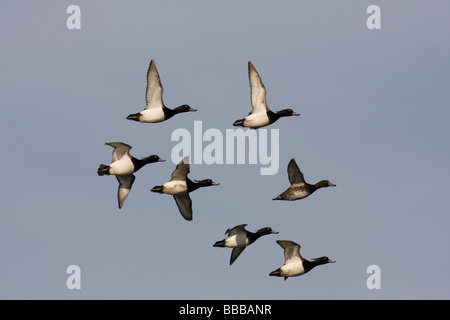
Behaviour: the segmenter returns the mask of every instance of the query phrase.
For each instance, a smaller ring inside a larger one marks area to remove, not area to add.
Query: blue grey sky
[[[450,4],[446,1],[158,1],[5,1],[0,3],[0,98],[2,204],[0,219],[0,299],[450,299],[449,213],[450,175],[450,89]],[[170,140],[173,131],[183,127],[193,133],[194,121],[202,121],[203,130],[215,128],[223,132],[250,111],[247,63],[251,59],[266,86],[269,107],[274,110],[290,107],[302,116],[282,119],[266,129],[279,129],[279,172],[275,175],[260,175],[260,165],[191,165],[191,179],[211,178],[221,186],[200,189],[191,194],[195,219],[189,223],[181,217],[171,196],[152,193],[150,189],[167,181],[175,166],[169,159],[176,142]],[[149,165],[137,172],[132,191],[121,210],[116,206],[117,179],[97,176],[97,165],[110,162],[112,149],[103,143],[120,140],[133,146],[131,153],[138,158],[156,153],[169,161]],[[186,103],[199,111],[180,115],[160,124],[143,124],[126,120],[127,115],[144,109],[147,67],[154,58],[164,87],[164,101],[169,108]],[[306,275],[286,280],[268,275],[284,263],[283,252],[275,240],[292,240],[302,245],[301,254],[308,259],[325,255],[338,262],[318,267]],[[286,166],[294,157],[309,183],[329,178],[338,187],[319,190],[308,198],[290,203],[270,200],[288,187]],[[259,238],[230,266],[231,249],[211,247],[229,227],[245,223],[250,232],[268,225],[280,233]],[[74,4],[81,8],[81,30],[68,30],[66,7]],[[368,30],[366,7],[374,4],[381,8],[381,30]],[[81,289],[68,290],[66,267],[77,264],[81,271]],[[381,289],[368,290],[366,268],[376,264],[381,270]]]

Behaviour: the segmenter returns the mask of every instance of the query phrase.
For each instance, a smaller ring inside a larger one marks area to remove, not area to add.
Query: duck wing
[[[128,175],[116,175],[116,177],[119,183],[118,192],[118,198],[119,210],[122,207],[127,197],[131,190],[131,188],[135,180],[135,176],[132,174]]]
[[[234,247],[231,253],[230,261],[230,265],[234,264],[233,263],[239,256],[244,250],[247,247]]]
[[[247,226],[247,224],[242,224],[234,227],[230,228],[226,230],[225,234],[228,234],[228,236],[231,236],[245,232],[245,226]]]
[[[294,158],[292,159],[291,159],[288,165],[287,169],[289,180],[291,184],[304,184],[305,182],[303,174],[300,170]]]
[[[282,240],[278,240],[276,241],[284,250],[285,265],[286,264],[291,263],[297,261],[302,261],[304,260],[302,256],[300,254],[300,245],[292,241]]]
[[[108,143],[104,143],[114,148],[112,155],[112,162],[114,162],[121,159],[122,157],[126,155],[130,157],[129,151],[132,147],[130,145],[120,142],[110,142]]]
[[[266,89],[259,75],[251,61],[248,61],[248,69],[250,88],[252,111],[251,113],[265,112],[269,111],[266,100]]]
[[[192,202],[190,197],[188,193],[184,193],[178,194],[173,196],[180,212],[181,214],[186,220],[191,221],[193,216],[192,209]]]
[[[161,108],[164,106],[163,99],[163,89],[158,71],[155,63],[153,59],[152,59],[149,66],[147,74],[146,102],[146,108],[144,109]]]
[[[190,172],[189,157],[188,155],[187,157],[183,158],[183,160],[177,165],[175,170],[172,173],[171,177],[171,181],[175,181],[173,180],[180,181],[186,181],[188,173]]]

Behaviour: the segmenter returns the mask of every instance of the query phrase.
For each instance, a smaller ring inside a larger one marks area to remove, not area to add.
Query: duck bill
[[[198,110],[190,107],[188,110],[189,111],[194,111],[192,112],[198,111]]]
[[[220,184],[213,181],[212,180],[211,185],[215,186],[220,185]],[[193,180],[194,182],[199,183],[205,180]]]
[[[292,116],[300,116],[300,114],[295,112],[294,112],[293,111]]]
[[[334,263],[337,261],[329,259],[328,259],[327,263]],[[321,258],[313,258],[311,259],[312,261],[317,260]]]

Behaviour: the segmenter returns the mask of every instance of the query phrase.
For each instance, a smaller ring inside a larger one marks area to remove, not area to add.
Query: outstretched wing
[[[237,247],[233,248],[230,259],[230,265],[234,264],[233,263],[244,250],[247,247]]]
[[[111,142],[107,143],[104,143],[114,148],[112,155],[112,162],[114,162],[121,159],[123,156],[128,154],[129,157],[129,151],[132,147],[130,145],[120,142]]]
[[[234,227],[230,228],[226,230],[225,234],[228,234],[228,236],[232,236],[237,234],[240,233],[245,232],[245,226],[247,226],[247,224],[242,224]]]
[[[291,184],[303,184],[305,183],[303,175],[295,161],[294,157],[293,159],[291,159],[288,165],[287,171],[288,173],[289,180]]]
[[[186,156],[176,167],[176,168],[172,173],[171,177],[171,181],[175,181],[173,180],[180,181],[185,181],[189,172],[190,172],[189,157],[190,156]]]
[[[127,197],[131,190],[131,188],[135,180],[135,176],[132,174],[128,175],[116,175],[116,177],[119,183],[118,192],[118,198],[119,210],[122,207]]]
[[[158,71],[157,70],[156,65],[153,59],[152,59],[149,66],[147,74],[146,102],[146,108],[144,109],[161,108],[164,106],[163,99],[163,89]]]
[[[267,106],[266,97],[266,89],[259,75],[251,61],[248,61],[248,68],[250,88],[252,111],[251,113],[265,112],[269,110]]]
[[[186,220],[191,221],[193,216],[192,209],[192,202],[190,197],[188,193],[184,193],[178,194],[173,196],[181,214]]]
[[[299,251],[300,251],[300,245],[292,241],[282,240],[278,240],[276,241],[284,250],[285,265],[286,264],[299,260],[302,261],[304,260]]]

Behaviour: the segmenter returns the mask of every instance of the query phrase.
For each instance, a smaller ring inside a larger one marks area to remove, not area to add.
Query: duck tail
[[[244,119],[240,119],[235,121],[233,124],[233,126],[239,126],[244,127],[244,125],[245,117]]]
[[[273,200],[283,200],[283,199],[282,195],[278,195],[278,196],[272,199]]]
[[[225,240],[220,240],[222,241],[218,241],[212,246],[215,247],[224,247],[225,245]]]
[[[109,171],[110,166],[109,168],[109,166],[104,164],[100,164],[99,168],[98,168],[97,172],[99,176],[108,175],[110,174]]]
[[[271,276],[281,276],[281,271],[279,267],[278,269],[273,271],[268,275]]]
[[[140,113],[135,113],[137,114],[132,114],[128,115],[126,119],[130,120],[139,121],[140,115]]]
[[[163,187],[162,185],[160,186],[156,186],[151,189],[152,192],[163,193]]]

